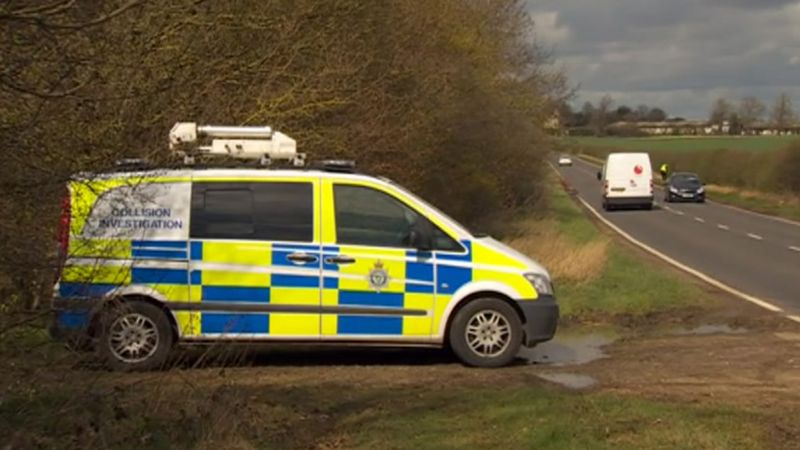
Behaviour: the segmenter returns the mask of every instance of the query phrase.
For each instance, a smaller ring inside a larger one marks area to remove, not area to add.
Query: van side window
[[[221,238],[249,238],[253,236],[255,228],[253,221],[253,196],[249,188],[232,188],[228,189],[212,188],[205,191],[203,197],[203,208],[200,214],[192,217],[191,222],[192,235],[200,234],[196,237]],[[194,233],[196,229],[200,233]]]
[[[429,220],[390,195],[368,187],[336,184],[334,190],[337,244],[345,244],[390,247],[410,248],[410,236],[412,228],[419,221],[429,222]],[[434,225],[430,224],[434,232],[433,238],[436,249],[455,251],[463,250],[461,246]]]
[[[436,226],[432,224],[434,231],[433,238],[434,244],[434,248],[440,251],[459,252],[463,252],[464,248],[456,241],[449,236]]]
[[[309,242],[313,240],[313,192],[311,183],[277,182],[230,183],[196,182],[193,186],[191,226],[191,238],[227,239],[250,239],[255,240]]]

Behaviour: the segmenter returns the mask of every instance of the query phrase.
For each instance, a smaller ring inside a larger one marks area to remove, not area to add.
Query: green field
[[[567,138],[568,142],[581,148],[633,151],[704,151],[724,149],[731,150],[758,151],[768,151],[779,150],[794,141],[800,139],[798,136],[724,136],[702,137],[677,137],[670,137],[620,138],[616,137],[577,137]]]

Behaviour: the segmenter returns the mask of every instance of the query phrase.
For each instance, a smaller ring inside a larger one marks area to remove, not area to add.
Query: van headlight
[[[699,194],[705,193],[704,192],[704,186],[703,188],[702,186],[698,188],[696,192]]]
[[[678,193],[678,189],[674,187],[670,186],[669,189],[670,192],[674,193]]]
[[[549,295],[553,295],[553,287],[550,279],[546,276],[542,274],[534,273],[527,273],[523,275],[531,284],[537,292],[538,294]]]

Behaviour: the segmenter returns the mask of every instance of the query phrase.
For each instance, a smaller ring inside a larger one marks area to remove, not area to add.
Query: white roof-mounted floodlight
[[[296,152],[296,141],[285,134],[275,131],[266,126],[227,126],[199,125],[189,122],[178,122],[172,127],[169,137],[171,150],[184,157],[187,164],[192,164],[196,156],[225,156],[248,160],[257,160],[266,165],[273,160],[284,160],[289,161],[296,166],[301,166],[305,164],[305,154]]]

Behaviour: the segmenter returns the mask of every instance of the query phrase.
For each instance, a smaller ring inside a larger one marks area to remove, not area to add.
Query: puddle
[[[614,341],[613,337],[601,334],[573,335],[558,335],[552,340],[530,349],[523,349],[518,356],[532,364],[546,364],[556,366],[560,366],[584,364],[607,356],[603,351],[603,347]]]
[[[726,324],[713,325],[707,324],[708,325],[703,325],[690,329],[679,329],[672,332],[671,334],[678,335],[701,335],[724,334],[742,334],[748,331],[746,328],[734,328]]]
[[[555,383],[571,389],[585,389],[593,386],[597,384],[596,380],[590,376],[586,375],[570,373],[545,373],[543,374],[538,374],[537,376],[547,381]]]

